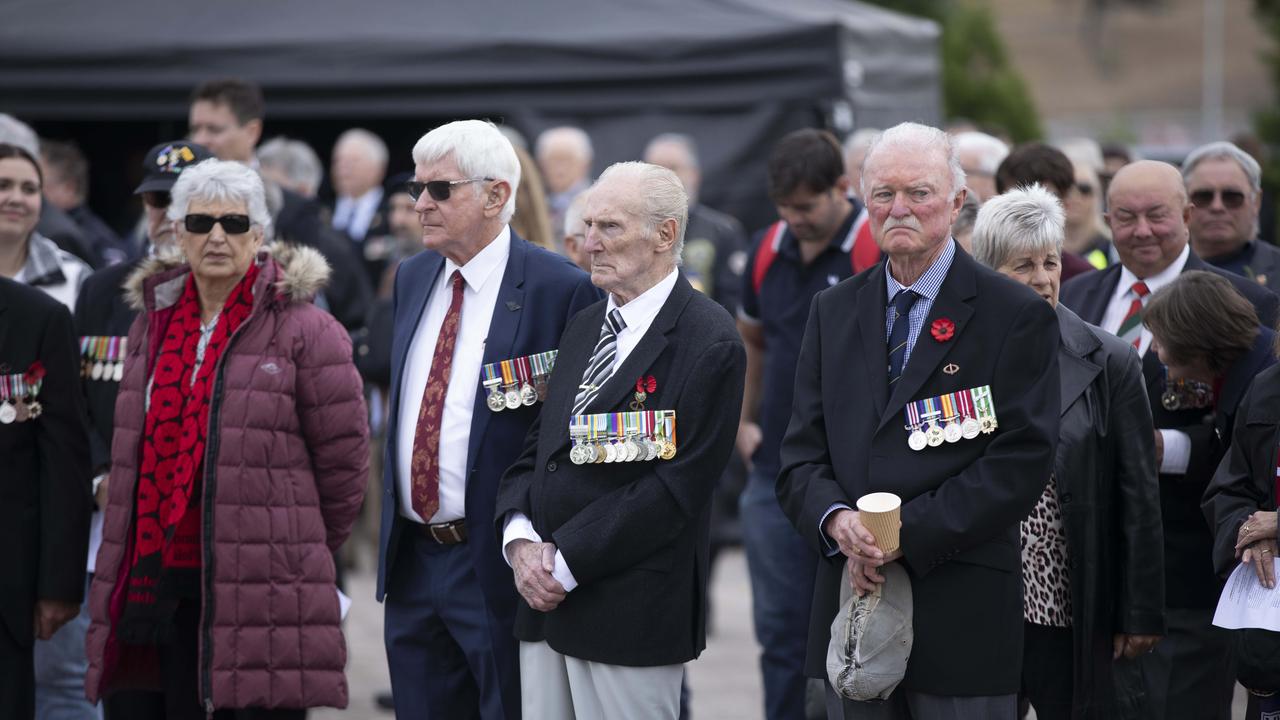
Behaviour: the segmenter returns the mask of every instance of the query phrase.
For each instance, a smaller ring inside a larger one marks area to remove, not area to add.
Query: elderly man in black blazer
[[[0,467],[0,546],[5,550],[0,564],[0,680],[0,705],[6,718],[33,718],[35,692],[33,640],[48,640],[57,629],[77,615],[84,590],[85,567],[91,506],[88,439],[77,371],[77,352],[70,312],[43,292],[0,277]]]
[[[1274,329],[1280,298],[1256,282],[1204,263],[1189,246],[1189,221],[1193,212],[1181,174],[1171,164],[1144,160],[1121,168],[1108,187],[1108,218],[1120,264],[1073,279],[1062,286],[1061,302],[1085,320],[1132,343],[1140,354],[1154,421],[1165,551],[1167,637],[1138,666],[1118,669],[1121,686],[1131,689],[1140,683],[1147,699],[1144,718],[1226,719],[1230,714],[1234,681],[1229,661],[1228,634],[1210,625],[1223,582],[1213,572],[1211,553],[1214,539],[1200,511],[1201,498],[1225,450],[1211,425],[1204,424],[1205,408],[1167,408],[1163,403],[1166,373],[1151,342],[1151,333],[1143,326],[1141,311],[1152,294],[1188,271],[1207,271],[1223,276],[1253,305],[1263,326]]]
[[[504,475],[497,500],[495,522],[522,597],[514,630],[520,642],[522,703],[525,720],[577,718],[677,718],[683,663],[697,657],[704,647],[711,495],[732,450],[743,389],[746,356],[730,315],[719,305],[694,290],[677,269],[687,216],[687,195],[672,171],[635,161],[611,166],[590,190],[584,215],[593,284],[608,292],[608,298],[577,313],[564,332],[543,412],[530,430],[523,455]],[[645,417],[664,417],[671,410],[675,419],[652,427]]]
[[[777,492],[785,514],[822,557],[815,584],[806,672],[825,679],[825,656],[842,582],[852,582],[860,595],[884,580],[879,568],[887,562],[900,562],[913,586],[914,644],[904,680],[885,703],[869,703],[840,699],[828,685],[827,704],[829,718],[1015,719],[1022,657],[1022,594],[1018,528],[1048,484],[1059,426],[1058,322],[1051,308],[1029,289],[979,265],[955,243],[948,231],[965,198],[964,176],[949,137],[936,129],[907,122],[883,132],[864,160],[862,184],[875,238],[888,260],[815,296],[798,364],[793,414],[784,440]],[[901,550],[884,554],[853,509],[861,495],[887,491],[901,497]]]

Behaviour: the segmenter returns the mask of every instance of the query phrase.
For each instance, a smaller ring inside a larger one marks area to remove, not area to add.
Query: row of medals
[[[531,383],[527,382],[518,386],[513,384],[501,389],[495,384],[489,383],[489,393],[486,399],[489,409],[494,412],[499,412],[503,410],[514,410],[523,406],[531,406],[545,399],[547,384],[546,376],[536,376]]]
[[[1193,380],[1178,380],[1166,384],[1166,388],[1162,394],[1161,401],[1163,407],[1169,411],[1174,411],[1186,409],[1198,409],[1210,407],[1213,403],[1215,398],[1212,387],[1205,383]]]
[[[612,463],[617,462],[650,461],[657,459],[668,460],[674,458],[676,451],[675,444],[666,438],[652,439],[639,436],[631,436],[625,439],[616,439],[597,442],[575,442],[570,452],[570,459],[575,464]]]
[[[82,360],[81,377],[87,379],[118,382],[122,380],[123,372],[123,361],[108,362],[96,361],[91,364],[89,360]]]
[[[10,399],[0,403],[0,424],[10,424],[14,422],[23,422],[37,418],[42,414],[42,404],[33,398],[20,398],[18,399]]]
[[[996,421],[990,417],[975,418],[967,417],[960,423],[953,419],[944,426],[932,421],[926,429],[912,429],[908,438],[908,446],[916,452],[928,447],[937,447],[945,443],[955,443],[963,439],[970,440],[975,438],[980,434],[989,434],[996,429]]]

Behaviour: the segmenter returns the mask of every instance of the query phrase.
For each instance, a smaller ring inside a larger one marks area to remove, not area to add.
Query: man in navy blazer
[[[423,227],[424,252],[402,263],[395,281],[392,361],[377,595],[385,604],[385,640],[397,717],[407,718],[520,718],[518,652],[513,632],[517,593],[490,528],[499,478],[520,453],[525,435],[541,408],[537,364],[522,360],[555,350],[568,319],[601,297],[585,273],[563,258],[529,244],[509,230],[521,169],[511,145],[491,123],[463,120],[439,127],[421,138],[413,150],[416,177],[408,185]],[[485,385],[483,369],[494,363],[498,382]]]

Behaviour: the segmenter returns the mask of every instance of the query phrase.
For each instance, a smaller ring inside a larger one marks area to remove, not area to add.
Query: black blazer
[[[0,544],[0,615],[16,642],[29,647],[33,641],[33,607],[36,599],[81,602],[84,589],[91,503],[88,447],[79,382],[79,360],[70,314],[60,303],[40,291],[0,277],[0,374],[23,373],[38,359],[47,370],[38,399],[44,409],[39,419],[0,425]]]
[[[1148,351],[1143,357],[1143,372],[1155,427],[1180,430],[1190,437],[1191,453],[1186,473],[1178,475],[1160,474],[1160,489],[1165,548],[1166,586],[1166,605],[1171,608],[1210,608],[1216,605],[1222,583],[1213,573],[1210,559],[1212,537],[1200,511],[1200,502],[1210,479],[1227,447],[1216,430],[1224,424],[1227,437],[1231,431],[1230,419],[1248,384],[1267,361],[1270,353],[1265,350],[1240,359],[1223,386],[1217,409],[1166,410],[1161,403],[1165,382],[1165,371],[1155,352]],[[1101,271],[1081,276],[1063,284],[1060,301],[1087,322],[1100,324],[1120,278],[1122,268],[1118,264]],[[1256,308],[1266,337],[1275,325],[1280,298],[1254,281],[1208,265],[1192,252],[1189,256],[1183,272],[1197,270],[1215,273],[1227,279]],[[1259,343],[1268,343],[1264,336]]]
[[[1213,563],[1217,573],[1226,578],[1238,564],[1234,550],[1240,527],[1251,514],[1259,510],[1274,511],[1278,507],[1275,492],[1277,450],[1280,446],[1280,365],[1275,365],[1258,374],[1238,408],[1235,419],[1235,430],[1227,453],[1218,467],[1204,495],[1202,509],[1214,536]]]
[[[885,262],[818,294],[813,302],[797,368],[793,413],[783,444],[777,492],[783,509],[804,538],[825,557],[819,564],[811,612],[806,670],[811,677],[825,678],[825,656],[842,582],[848,582],[843,555],[830,556],[820,522],[834,503],[853,505],[862,494],[889,491],[903,498],[901,539],[905,566],[913,584],[915,640],[903,687],[920,692],[944,695],[993,695],[1015,693],[1020,687],[1023,627],[1019,521],[1026,517],[1048,484],[1059,427],[1058,321],[1050,305],[1027,288],[981,266],[959,248],[898,384],[889,393],[885,328],[886,279]],[[904,414],[906,402],[990,384],[1000,428],[993,434],[915,452],[908,448]],[[954,336],[943,343],[931,337],[930,324],[941,317],[955,322]]]
[[[668,665],[693,660],[704,649],[711,496],[732,451],[743,394],[746,354],[731,317],[721,306],[694,290],[682,275],[647,332],[587,409],[588,413],[625,411],[633,397],[636,378],[653,375],[658,386],[645,403],[648,410],[676,410],[678,454],[670,461],[635,462],[606,465],[575,465],[569,460],[569,418],[578,387],[599,335],[607,302],[601,301],[578,313],[566,328],[543,412],[531,428],[521,458],[504,474],[496,503],[495,525],[500,536],[507,514],[518,510],[529,517],[541,538],[556,545],[579,584],[556,609],[543,615],[519,600],[515,633],[521,641],[545,641],[559,653],[591,661],[628,666]]]
[[[75,312],[75,328],[78,336],[106,336],[127,337],[137,312],[127,303],[122,285],[143,260],[139,259],[110,266],[94,273],[85,280],[77,297]],[[82,381],[90,422],[90,452],[91,466],[94,471],[110,466],[110,448],[113,431],[115,402],[119,383],[111,379],[95,380],[85,377]]]

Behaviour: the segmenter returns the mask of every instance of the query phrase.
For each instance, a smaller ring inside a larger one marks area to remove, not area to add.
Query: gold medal
[[[662,446],[660,456],[662,460],[670,460],[674,458],[676,454],[676,444],[668,440],[664,440]]]

